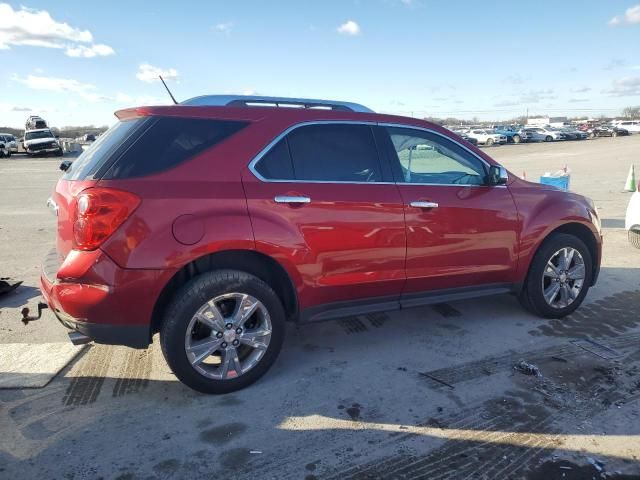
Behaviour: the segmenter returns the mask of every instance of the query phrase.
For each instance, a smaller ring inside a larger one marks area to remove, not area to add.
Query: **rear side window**
[[[246,122],[219,120],[172,117],[153,118],[151,125],[133,141],[130,147],[121,154],[103,178],[110,179],[138,177],[152,174],[167,170],[191,158],[225,140],[246,126]]]
[[[338,182],[381,182],[382,176],[380,162],[372,130],[369,125],[335,124],[324,124],[303,126],[295,129],[273,147],[255,166],[256,172],[266,179],[275,180]]]

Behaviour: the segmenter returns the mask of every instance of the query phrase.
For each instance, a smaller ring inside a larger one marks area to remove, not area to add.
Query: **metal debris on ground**
[[[16,281],[9,277],[2,277],[0,280],[0,294],[6,294],[14,290],[24,282],[20,281]]]
[[[517,371],[526,375],[536,376],[537,377],[541,377],[542,375],[539,369],[536,365],[529,363],[525,362],[524,360],[520,360],[519,362],[515,364],[513,368]]]
[[[604,469],[605,463],[591,457],[587,457],[587,461],[599,472],[602,472]]]
[[[420,376],[422,376],[430,379],[434,381],[450,388],[450,389],[454,389],[455,387],[449,383],[446,382],[428,373],[424,372],[418,372]]]
[[[604,359],[609,360],[615,359],[621,357],[623,354],[607,346],[589,339],[583,339],[571,341],[571,343],[595,355]]]

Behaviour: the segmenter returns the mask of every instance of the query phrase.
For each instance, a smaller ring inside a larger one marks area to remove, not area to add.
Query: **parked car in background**
[[[480,145],[492,146],[493,145],[498,144],[502,145],[507,143],[507,137],[493,131],[489,129],[472,129],[466,132],[466,134],[468,137],[476,139],[477,143]]]
[[[0,158],[10,157],[11,155],[11,151],[9,147],[9,145],[7,141],[4,137],[0,135]]]
[[[564,127],[559,129],[565,140],[583,140],[588,138],[588,133],[581,131],[574,127]]]
[[[25,131],[32,130],[49,128],[45,120],[39,116],[33,115],[34,116],[29,116],[25,124]]]
[[[527,134],[529,141],[544,141],[548,142],[560,140],[563,140],[564,138],[561,132],[557,130],[552,129],[549,127],[527,127],[522,131]]]
[[[31,156],[35,155],[53,153],[60,156],[63,155],[63,151],[57,139],[49,128],[26,131],[25,133],[23,145],[27,155]]]
[[[0,143],[2,143],[4,149],[1,155],[5,156],[10,157],[13,152],[17,150],[17,145],[13,136],[8,134],[4,134],[0,133]]]
[[[7,133],[0,133],[0,137],[3,137],[8,144],[9,145],[9,149],[11,153],[17,153],[18,151],[18,145],[15,136],[11,134]]]
[[[621,128],[626,130],[630,133],[640,133],[640,120],[624,120],[622,121],[618,121],[614,124],[617,128]]]
[[[85,134],[83,137],[83,141],[86,142],[93,142],[97,139],[96,138],[95,134]]]
[[[283,343],[287,321],[302,323],[412,307],[498,293],[514,293],[526,309],[546,318],[561,318],[573,312],[583,301],[600,270],[602,239],[599,216],[593,202],[583,196],[517,178],[485,153],[440,126],[419,119],[378,114],[358,104],[316,100],[211,95],[188,100],[179,105],[133,108],[116,112],[119,121],[72,163],[53,191],[48,203],[57,214],[57,240],[42,266],[41,291],[54,316],[72,332],[75,343],[97,342],[147,348],[156,332],[160,332],[160,346],[172,372],[188,386],[205,393],[227,393],[248,386],[264,375],[276,359]],[[479,132],[486,142],[498,134]]]
[[[463,132],[454,132],[456,133],[464,140],[473,145],[478,145],[478,140],[475,138],[469,136],[465,133]]]
[[[609,137],[626,136],[630,135],[629,131],[623,128],[620,128],[614,125],[608,124],[606,125],[601,125],[593,128],[588,131],[589,138],[602,137]]]
[[[499,125],[494,127],[495,132],[506,137],[508,143],[513,143],[517,144],[526,141],[527,137],[526,133],[516,129],[510,126],[503,126]]]

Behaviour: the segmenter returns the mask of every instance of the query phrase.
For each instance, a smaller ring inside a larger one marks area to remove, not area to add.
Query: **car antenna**
[[[171,92],[161,75],[158,75],[165,88],[170,96],[174,103],[175,104],[177,105],[178,103]]]

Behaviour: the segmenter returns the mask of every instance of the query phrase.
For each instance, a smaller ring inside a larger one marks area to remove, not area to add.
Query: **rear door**
[[[488,168],[484,161],[463,146],[441,134],[425,130],[389,126],[384,128],[388,135],[387,150],[404,205],[407,230],[407,281],[403,298],[436,290],[486,286],[510,283],[513,279],[516,269],[516,249],[518,242],[519,223],[514,202],[507,186],[489,186],[485,184]]]
[[[298,288],[301,310],[328,304],[332,308],[346,307],[373,296],[396,306],[403,286],[406,245],[405,225],[402,201],[387,165],[380,161],[371,125],[329,122],[298,126],[282,136],[256,158],[242,176],[258,250],[276,259],[287,268]]]

